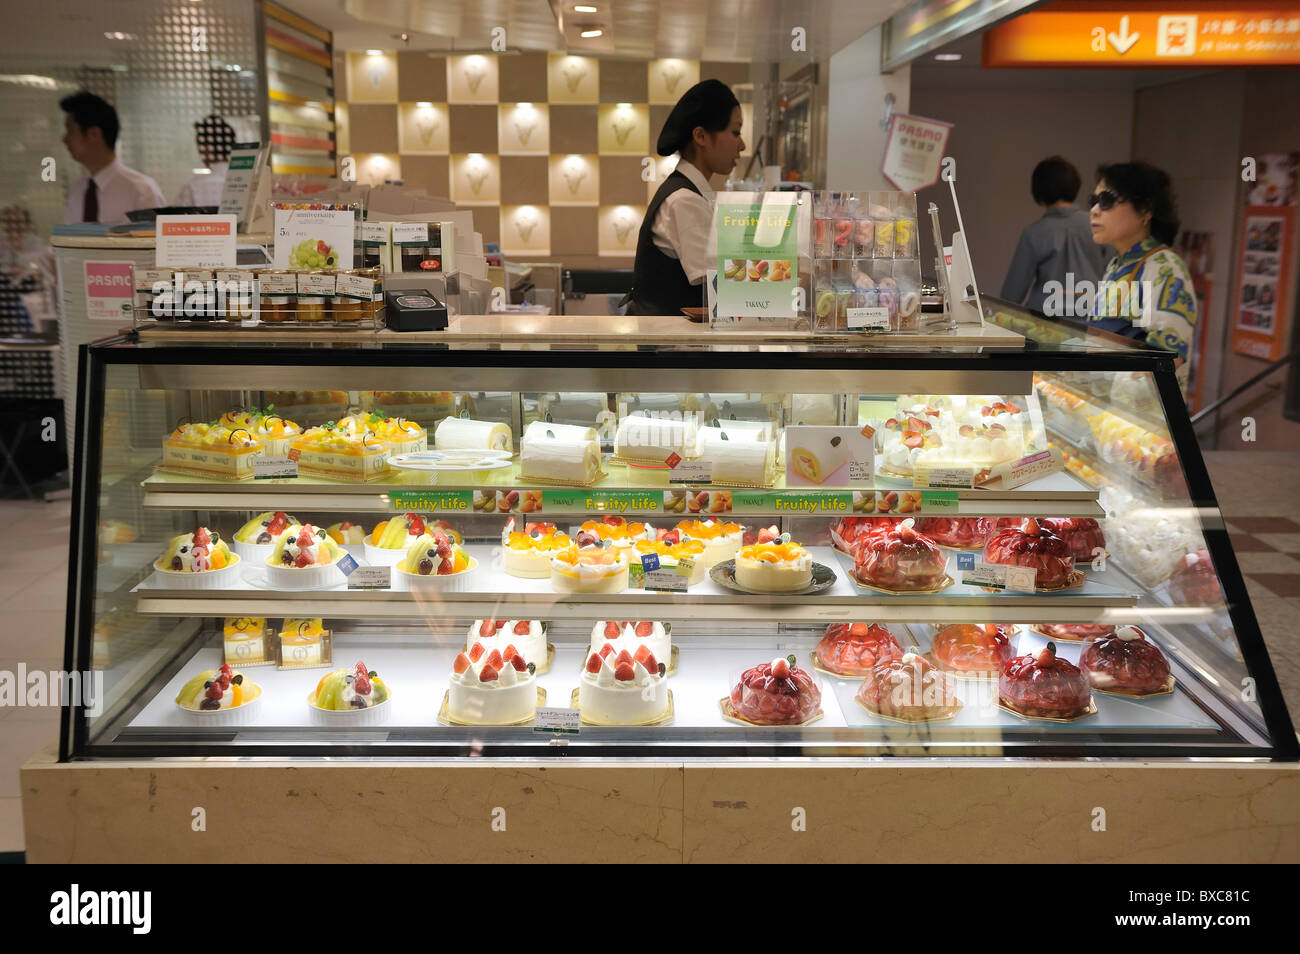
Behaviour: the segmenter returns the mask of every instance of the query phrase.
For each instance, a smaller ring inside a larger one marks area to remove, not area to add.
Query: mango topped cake
[[[684,574],[687,578],[687,586],[695,585],[703,579],[707,568],[703,559],[706,546],[699,540],[687,540],[677,543],[644,540],[636,542],[629,557],[644,564],[644,557],[653,553],[657,558],[661,569],[676,570],[688,559],[691,564],[690,572]]]
[[[322,426],[310,428],[291,443],[291,449],[299,454],[298,465],[301,474],[342,479],[366,480],[388,473],[387,459],[392,452],[390,443],[369,432],[360,433],[339,427],[334,421]]]
[[[587,520],[581,525],[576,540],[579,546],[598,545],[607,540],[617,548],[629,548],[640,541],[652,541],[656,539],[656,533],[653,527],[641,521],[630,521],[618,515],[603,515],[600,520]]]
[[[262,442],[265,455],[271,457],[281,457],[286,456],[293,440],[302,433],[301,426],[274,413],[273,405],[268,405],[267,409],[232,410],[223,415],[219,423],[232,428],[241,428],[247,431],[256,439]]]
[[[222,479],[247,479],[253,477],[253,460],[263,452],[263,444],[247,429],[213,422],[204,424],[186,424],[177,427],[163,443],[162,469]]]
[[[676,529],[684,540],[695,540],[705,544],[702,559],[705,566],[709,567],[736,556],[743,542],[743,527],[737,523],[712,519],[703,520],[685,520],[678,523]]]
[[[628,585],[629,560],[624,551],[611,547],[592,546],[580,548],[573,545],[556,553],[551,562],[551,583],[555,591],[560,593],[605,594],[622,592]]]
[[[394,455],[411,453],[427,449],[427,430],[416,422],[397,417],[387,416],[380,410],[366,412],[360,412],[342,417],[337,421],[337,427],[344,432],[356,435],[370,434],[387,443]]]
[[[522,578],[545,579],[551,575],[551,560],[560,551],[572,547],[573,541],[566,533],[540,529],[535,523],[529,532],[512,531],[507,528],[502,532],[503,568],[508,575]]]
[[[810,554],[798,543],[790,542],[787,535],[783,535],[786,539],[779,542],[757,544],[741,547],[735,560],[735,580],[738,585],[747,589],[766,592],[798,592],[811,586],[813,561]]]

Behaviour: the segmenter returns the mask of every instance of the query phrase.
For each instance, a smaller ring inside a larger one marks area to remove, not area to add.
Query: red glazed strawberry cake
[[[743,720],[760,725],[798,725],[809,721],[820,711],[821,693],[812,675],[795,665],[794,656],[777,658],[744,671],[730,693],[730,703],[736,714]]]
[[[1038,624],[1037,630],[1043,634],[1055,639],[1059,639],[1067,641],[1090,641],[1112,635],[1115,631],[1115,625],[1091,624]]]
[[[899,659],[880,662],[866,677],[854,697],[867,709],[876,714],[907,721],[924,721],[948,718],[958,711],[962,704],[956,697],[952,682],[930,662],[917,654],[908,652]]]
[[[862,542],[855,557],[855,576],[862,584],[894,591],[915,591],[936,589],[942,586],[947,576],[947,558],[934,542],[914,529],[914,521],[909,518],[902,521],[896,528],[871,535]]]
[[[988,535],[990,522],[987,518],[969,517],[930,517],[919,519],[916,525],[917,530],[942,546],[961,549],[983,548]]]
[[[1102,638],[1086,647],[1080,657],[1080,669],[1089,679],[1093,688],[1104,691],[1138,695],[1150,694],[1164,691],[1170,675],[1170,665],[1158,648],[1135,626],[1121,626],[1114,635]]]
[[[1207,549],[1202,548],[1196,552],[1185,555],[1174,570],[1169,581],[1169,593],[1177,605],[1205,606],[1215,604],[1222,600],[1222,592]]]
[[[1052,719],[1070,719],[1086,714],[1091,706],[1090,679],[1077,667],[1056,655],[1056,645],[1050,642],[1036,654],[1029,654],[1011,660],[1004,669],[999,680],[999,696],[1003,704],[1025,716]]]
[[[1036,589],[1060,589],[1069,585],[1074,568],[1074,558],[1069,545],[1030,517],[1018,528],[1003,529],[990,536],[984,548],[985,563],[1030,567],[1036,571]]]
[[[1106,552],[1106,542],[1103,533],[1096,519],[1086,518],[1043,518],[1039,523],[1068,544],[1076,564],[1088,564]]]
[[[878,663],[900,658],[903,654],[901,647],[890,631],[879,623],[848,622],[831,624],[815,649],[816,660],[821,667],[831,672],[844,675],[863,675],[870,672]]]
[[[941,629],[933,636],[931,655],[937,665],[944,669],[966,674],[998,675],[1015,654],[1008,637],[1011,627],[999,624],[952,624]]]

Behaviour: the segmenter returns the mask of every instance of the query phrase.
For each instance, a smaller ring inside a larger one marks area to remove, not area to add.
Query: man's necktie
[[[97,188],[94,178],[89,178],[83,201],[82,221],[86,223],[97,223],[99,212]]]

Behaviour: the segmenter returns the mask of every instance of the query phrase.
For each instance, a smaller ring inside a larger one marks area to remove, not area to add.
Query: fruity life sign
[[[158,267],[196,268],[211,269],[236,267],[236,217],[232,215],[183,215],[175,216],[159,215],[155,219],[156,263]]]
[[[908,115],[895,113],[892,117],[881,168],[882,174],[896,189],[906,192],[914,192],[938,182],[941,164],[952,127],[950,123]]]
[[[717,315],[724,317],[795,317],[797,313],[795,295],[797,288],[798,238],[796,194],[771,192],[757,195],[750,193],[718,193],[714,221],[718,253],[717,292]]]
[[[273,261],[276,268],[316,269],[331,268],[349,269],[353,267],[353,245],[356,226],[356,215],[352,209],[337,209],[319,206],[309,207],[292,204],[277,204],[274,213],[274,250]]]

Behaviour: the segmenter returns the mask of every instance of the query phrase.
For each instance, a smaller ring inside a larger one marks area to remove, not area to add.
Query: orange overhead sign
[[[1300,3],[1253,3],[1241,0],[1234,4],[1183,2],[1144,3],[1076,2],[1065,0],[1009,20],[983,34],[983,66],[987,67],[1167,67],[1178,68],[1300,65]]]

